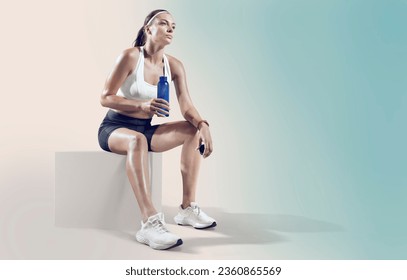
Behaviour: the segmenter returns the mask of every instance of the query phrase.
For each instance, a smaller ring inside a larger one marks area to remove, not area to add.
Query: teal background
[[[330,222],[339,226],[344,235],[331,239],[326,246],[350,249],[344,258],[406,258],[406,165],[406,96],[407,84],[405,76],[407,68],[407,1],[311,1],[290,0],[285,1],[180,1],[168,6],[178,25],[171,51],[187,65],[194,102],[211,122],[216,150],[218,193],[229,204],[249,212],[280,213],[303,216]],[[327,238],[322,235],[315,238],[323,240]]]

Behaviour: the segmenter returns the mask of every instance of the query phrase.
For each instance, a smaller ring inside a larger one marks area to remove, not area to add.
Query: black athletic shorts
[[[101,124],[98,131],[98,138],[99,144],[102,149],[106,151],[111,152],[108,145],[108,139],[113,131],[119,128],[127,128],[144,134],[147,140],[148,146],[148,150],[151,151],[151,140],[155,130],[160,126],[158,125],[151,126],[151,119],[142,119],[130,117],[116,112],[112,110],[109,110],[106,115]]]

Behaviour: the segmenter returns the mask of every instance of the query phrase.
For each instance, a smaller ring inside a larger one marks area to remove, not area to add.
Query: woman
[[[182,144],[181,161],[181,170],[183,185],[183,196],[179,211],[174,219],[177,224],[184,225],[190,225],[198,229],[208,228],[216,226],[215,220],[204,213],[195,202],[195,196],[200,160],[200,155],[196,148],[204,144],[203,158],[209,157],[213,149],[211,136],[208,122],[202,118],[192,103],[187,87],[185,71],[181,62],[174,57],[164,54],[164,47],[172,42],[175,26],[172,16],[167,10],[154,10],[146,18],[143,26],[139,32],[133,48],[127,49],[120,55],[113,70],[107,79],[101,98],[102,106],[110,108],[99,129],[99,143],[102,149],[119,154],[127,155],[126,170],[142,215],[141,229],[136,234],[137,241],[148,245],[154,249],[168,249],[181,245],[182,241],[179,237],[169,232],[165,226],[164,215],[157,212],[151,200],[148,164],[148,151],[157,152],[164,152]],[[178,101],[182,114],[186,121],[180,121],[151,126],[152,116],[164,117],[170,109],[169,103],[163,99],[157,98],[157,83],[163,71],[168,78],[174,82]]]

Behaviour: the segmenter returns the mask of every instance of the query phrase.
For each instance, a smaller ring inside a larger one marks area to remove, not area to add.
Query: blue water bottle
[[[169,102],[169,84],[166,76],[160,76],[159,81],[157,87],[157,98],[161,98],[167,100],[165,101]],[[170,115],[168,114],[164,115],[167,117]],[[168,112],[168,110],[164,109],[164,110]]]

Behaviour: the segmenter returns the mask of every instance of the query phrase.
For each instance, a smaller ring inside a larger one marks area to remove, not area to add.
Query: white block
[[[83,152],[55,152],[55,225],[65,227],[81,227],[126,230],[135,230],[140,228],[141,214],[135,196],[127,177],[125,166],[126,156],[119,155],[103,151],[87,151]],[[149,152],[149,164],[152,200],[157,211],[161,211],[162,178],[162,154]]]

